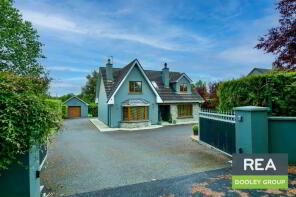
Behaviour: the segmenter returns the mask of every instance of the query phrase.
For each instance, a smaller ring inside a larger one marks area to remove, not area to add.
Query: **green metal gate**
[[[204,112],[200,112],[200,117],[199,121],[200,127],[200,140],[220,150],[229,154],[231,154],[235,153],[236,148],[235,135],[235,126],[234,115],[229,113],[225,114],[219,113]]]

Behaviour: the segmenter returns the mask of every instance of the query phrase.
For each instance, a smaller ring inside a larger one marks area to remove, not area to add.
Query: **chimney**
[[[162,77],[164,85],[164,88],[169,88],[169,68],[167,67],[167,63],[164,63],[164,68],[162,70]]]
[[[113,68],[112,70],[113,66],[110,59],[108,59],[108,61],[106,65],[106,74],[107,80],[113,81]]]

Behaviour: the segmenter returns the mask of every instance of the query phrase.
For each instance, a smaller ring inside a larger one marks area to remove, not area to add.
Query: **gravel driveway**
[[[65,121],[63,131],[57,134],[55,140],[49,145],[49,149],[47,162],[41,173],[41,182],[45,185],[46,190],[58,195],[66,195],[132,184],[191,174],[198,172],[225,167],[229,167],[227,161],[230,159],[215,151],[191,141],[190,136],[192,133],[191,125],[168,126],[153,130],[131,131],[133,132],[123,131],[102,133],[97,130],[88,119],[72,119]]]

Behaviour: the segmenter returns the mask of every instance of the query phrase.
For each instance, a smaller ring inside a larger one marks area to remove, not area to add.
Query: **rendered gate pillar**
[[[246,106],[242,107],[238,107],[234,108],[236,116],[235,128],[236,130],[236,153],[250,153],[248,154],[257,153],[268,153],[268,114],[269,108],[267,107]]]

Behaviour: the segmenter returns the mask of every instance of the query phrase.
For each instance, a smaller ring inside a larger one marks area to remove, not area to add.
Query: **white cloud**
[[[186,47],[189,43],[193,46],[199,46],[203,48],[209,44],[209,39],[181,28],[163,23],[151,24],[145,24],[145,30],[133,27],[133,23],[128,25],[132,27],[127,28],[117,21],[111,21],[100,19],[101,20],[92,21],[88,19],[74,20],[67,19],[66,16],[59,15],[52,13],[42,13],[37,11],[25,10],[21,10],[25,20],[31,21],[31,22],[38,27],[45,28],[61,32],[62,33],[75,33],[74,35],[70,34],[66,37],[59,35],[60,38],[75,42],[77,36],[90,36],[98,38],[105,38],[129,41],[139,43],[156,48],[174,51],[181,51],[191,49],[193,47]],[[186,37],[186,43],[181,41]]]
[[[53,15],[43,13],[27,10],[22,10],[22,12],[24,19],[29,21],[33,23],[35,25],[47,28],[63,31],[73,32],[76,33],[85,34],[86,32],[86,30],[82,28],[81,28],[74,22],[70,20],[65,19],[64,17]]]
[[[46,68],[49,70],[61,71],[76,72],[80,72],[89,73],[92,71],[88,69],[83,69],[71,67],[59,66],[50,66]]]
[[[70,78],[62,79],[65,81],[86,81],[87,80],[86,77],[72,77],[74,78]]]
[[[254,45],[241,45],[243,46],[239,46],[227,49],[219,53],[218,53],[217,57],[229,62],[237,64],[252,65],[271,65],[273,58],[271,55],[265,54],[261,51],[258,50],[254,48]]]

